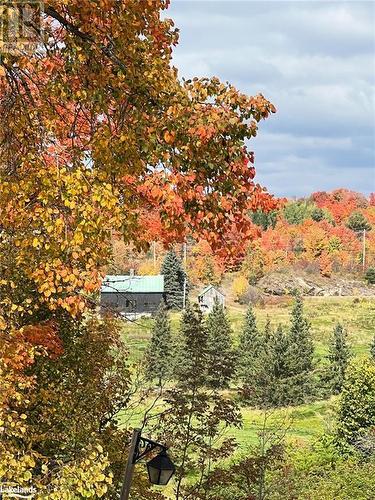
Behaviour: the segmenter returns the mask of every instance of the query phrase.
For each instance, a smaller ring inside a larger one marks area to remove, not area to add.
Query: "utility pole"
[[[186,268],[187,260],[187,244],[186,241],[183,245],[183,250],[184,260],[184,264]]]
[[[156,270],[156,243],[154,240],[153,245],[153,259],[154,267]]]

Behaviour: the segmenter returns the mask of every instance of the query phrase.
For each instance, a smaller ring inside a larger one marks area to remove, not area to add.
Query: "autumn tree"
[[[113,238],[120,238],[137,249],[146,249],[155,236],[150,221],[165,244],[186,239],[186,232],[209,241],[213,249],[220,249],[229,230],[240,242],[252,237],[251,211],[275,209],[278,203],[255,182],[254,155],[246,147],[246,141],[257,134],[258,123],[276,110],[262,95],[250,98],[216,78],[182,81],[172,65],[172,50],[178,41],[178,31],[162,11],[169,6],[168,0],[105,0],[94,3],[88,0],[50,1],[28,23],[28,31],[33,33],[34,43],[11,51],[2,43],[0,49],[0,318],[2,361],[0,384],[7,392],[1,400],[1,413],[11,417],[9,439],[0,449],[0,468],[6,471],[2,480],[30,482],[57,489],[58,499],[64,482],[65,491],[76,491],[87,498],[105,496],[117,459],[109,465],[109,452],[100,442],[104,434],[113,432],[113,441],[124,441],[122,432],[115,424],[116,409],[126,402],[108,402],[105,392],[116,362],[106,355],[91,357],[87,319],[97,305],[97,295],[106,267],[111,263]],[[90,373],[95,376],[89,393],[96,406],[87,410],[87,396],[76,380],[87,381]],[[98,319],[91,322],[92,335],[105,338],[107,332]],[[70,438],[66,450],[51,431],[54,427]],[[6,24],[10,8],[0,10],[0,24]],[[76,406],[73,422],[78,430],[68,426],[67,415]],[[72,364],[78,342],[80,366]],[[41,449],[47,463],[34,462]],[[36,352],[51,356],[44,365]],[[33,402],[32,406],[15,404],[16,399]],[[58,477],[49,473],[62,456],[63,463],[54,469]],[[19,356],[19,366],[13,364],[13,355]],[[77,452],[81,442],[86,451]],[[65,355],[57,348],[63,344]]]
[[[151,339],[147,349],[145,361],[147,378],[150,380],[156,379],[160,387],[172,374],[172,340],[170,322],[165,306],[162,304],[156,314],[151,334]]]
[[[231,288],[231,291],[233,295],[235,301],[240,303],[241,304],[246,303],[248,300],[248,294],[250,287],[249,283],[247,278],[241,274],[241,275],[236,276],[233,280]]]
[[[225,262],[216,255],[207,241],[203,240],[200,240],[191,247],[189,253],[190,257],[188,260],[188,269],[189,281],[195,284],[199,283],[219,285],[222,279],[225,269]]]
[[[235,359],[231,336],[232,334],[231,325],[222,305],[215,301],[214,307],[208,315],[206,320],[207,340],[207,353],[208,357],[207,361],[208,365],[207,374],[207,383],[209,387],[220,389],[228,388],[235,371]]]

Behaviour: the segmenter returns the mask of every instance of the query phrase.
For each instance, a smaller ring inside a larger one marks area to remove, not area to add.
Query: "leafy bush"
[[[375,364],[371,359],[352,362],[347,369],[338,411],[338,438],[340,443],[344,445],[354,445],[363,433],[369,431],[375,427]]]

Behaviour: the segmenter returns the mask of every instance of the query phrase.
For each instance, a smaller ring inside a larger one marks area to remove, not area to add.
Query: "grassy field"
[[[368,354],[371,341],[375,332],[375,299],[368,298],[336,297],[309,297],[304,299],[305,313],[311,323],[317,359],[322,359],[327,351],[329,337],[336,323],[341,322],[348,331],[348,336],[354,355],[363,356]],[[301,441],[308,441],[319,435],[329,424],[330,417],[335,403],[335,397],[328,401],[318,401],[291,409],[275,411],[275,417],[284,417],[286,413],[291,421],[289,437]],[[141,318],[133,323],[125,323],[124,328],[124,338],[129,348],[132,362],[142,357],[150,337],[150,332],[152,325],[152,320],[148,318]],[[243,417],[243,428],[231,430],[231,435],[236,437],[242,448],[254,443],[262,421],[263,412],[245,407],[242,411]],[[286,302],[254,308],[259,328],[262,329],[269,317],[273,326],[280,324],[287,326],[292,306],[292,300]],[[246,310],[246,306],[232,305],[228,307],[228,313],[232,326],[235,343],[240,331]],[[172,313],[171,319],[173,333],[177,332],[181,313]]]
[[[333,411],[336,399],[333,398],[327,401],[316,401],[312,403],[293,408],[278,410],[274,410],[272,416],[273,420],[284,422],[288,425],[288,439],[304,442],[312,440],[320,435],[323,431],[327,430],[332,421],[330,417]],[[249,408],[242,409],[243,425],[240,429],[231,430],[230,435],[234,436],[239,444],[240,448],[245,449],[250,445],[255,444],[257,438],[257,434],[260,430],[263,422],[264,412]]]
[[[336,323],[341,322],[348,331],[348,338],[355,354],[366,354],[372,338],[375,333],[375,298],[334,297],[308,297],[304,299],[305,313],[312,325],[312,332],[315,343],[317,356],[322,357],[327,351],[328,339]],[[128,346],[133,360],[140,359],[149,341],[152,324],[152,320],[148,318],[140,318],[134,322],[124,323],[124,339]],[[290,301],[254,308],[259,328],[263,329],[268,316],[272,324],[275,328],[279,324],[288,325],[292,304],[292,298]],[[230,305],[227,311],[232,325],[235,342],[237,339],[243,323],[246,307],[238,305]],[[171,318],[172,328],[175,333],[178,329],[180,313],[172,313]]]

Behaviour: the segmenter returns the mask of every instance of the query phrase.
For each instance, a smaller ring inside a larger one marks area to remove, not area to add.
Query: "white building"
[[[204,289],[198,297],[198,301],[201,311],[206,312],[211,312],[216,301],[224,307],[225,305],[225,295],[212,285],[209,285]]]

